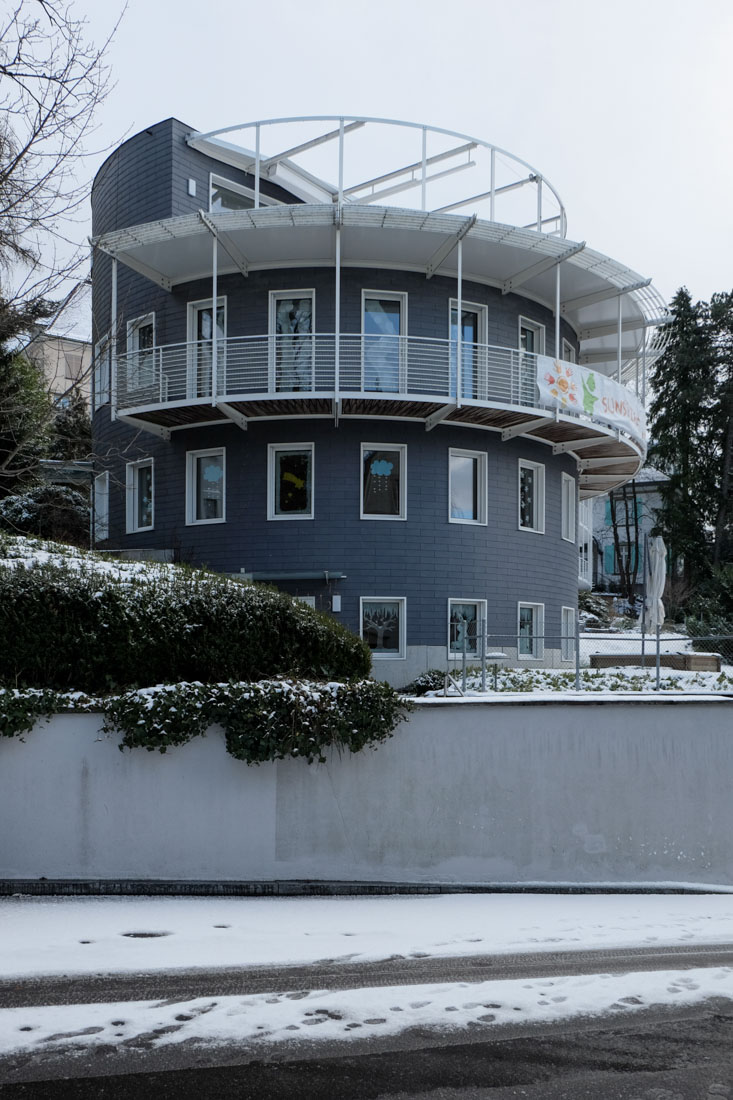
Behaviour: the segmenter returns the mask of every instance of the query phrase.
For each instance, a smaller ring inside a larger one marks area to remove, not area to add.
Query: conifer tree
[[[717,477],[719,469],[719,451],[716,427],[716,409],[718,385],[716,374],[716,352],[709,307],[703,302],[693,303],[688,290],[682,287],[671,302],[671,319],[666,328],[667,346],[651,371],[651,384],[654,396],[650,406],[652,444],[649,460],[670,477],[662,490],[662,505],[657,515],[657,531],[663,535],[673,558],[683,557],[685,580],[694,583],[708,575],[711,558],[709,536],[715,526],[718,509]]]

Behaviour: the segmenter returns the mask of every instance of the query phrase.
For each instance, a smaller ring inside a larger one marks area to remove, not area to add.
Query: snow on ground
[[[646,895],[472,894],[362,897],[272,898],[11,897],[0,899],[0,977],[149,971],[197,967],[204,968],[304,964],[327,960],[369,962],[394,956],[457,956],[682,944],[733,943],[733,894]],[[135,937],[138,932],[159,934]]]
[[[165,1045],[193,1041],[213,1044],[260,1041],[268,1044],[290,1040],[344,1040],[395,1035],[409,1028],[470,1029],[567,1020],[576,1015],[630,1014],[655,1005],[691,1005],[710,998],[733,998],[733,968],[721,968],[642,972],[625,975],[606,974],[466,983],[372,987],[340,991],[316,990],[175,1001],[148,1001],[0,1009],[0,1055],[49,1050],[73,1044],[75,1050],[102,1045],[128,1049],[154,1049]]]
[[[724,894],[642,895],[478,894],[302,898],[87,898],[16,896],[0,899],[0,977],[13,978],[164,970],[380,960],[396,956],[415,957],[534,953],[606,948],[733,943],[733,893]],[[733,967],[538,978],[487,982],[373,987],[338,991],[297,989],[271,994],[200,998],[176,1002],[154,1001],[0,1009],[0,1057],[17,1052],[108,1044],[143,1050],[193,1039],[208,1043],[329,1039],[391,1035],[410,1027],[473,1029],[569,1019],[574,1016],[637,1011],[652,1005],[694,1004],[711,997],[733,1000]]]

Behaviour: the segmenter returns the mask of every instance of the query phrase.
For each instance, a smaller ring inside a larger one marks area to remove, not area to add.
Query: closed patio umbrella
[[[646,588],[645,617],[647,629],[654,630],[661,628],[665,617],[665,609],[662,600],[666,579],[666,547],[662,536],[649,538],[647,559],[645,563],[646,577]]]

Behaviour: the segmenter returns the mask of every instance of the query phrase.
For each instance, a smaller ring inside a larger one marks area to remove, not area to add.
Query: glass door
[[[187,386],[187,397],[212,397],[213,335],[213,300],[192,303],[189,306],[189,348]],[[225,298],[218,298],[216,313],[217,373],[219,379],[223,378],[226,365],[225,357],[226,323]],[[223,392],[227,389],[220,382],[217,387],[218,392]]]

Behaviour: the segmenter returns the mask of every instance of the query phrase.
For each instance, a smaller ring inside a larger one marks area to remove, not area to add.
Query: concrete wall
[[[730,796],[733,752],[731,700],[671,702],[442,703],[422,706],[384,747],[354,756],[336,756],[322,766],[290,761],[252,768],[227,756],[220,731],[167,754],[118,751],[116,739],[100,735],[96,716],[61,716],[25,739],[0,742],[0,878],[132,878],[205,880],[352,879],[379,881],[486,882],[733,883],[733,800]]]

